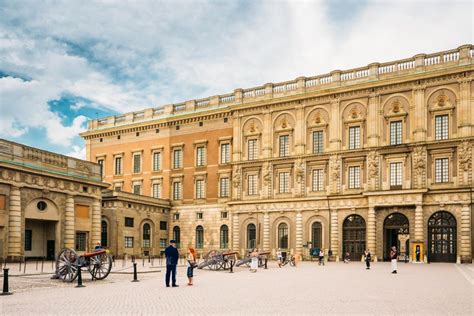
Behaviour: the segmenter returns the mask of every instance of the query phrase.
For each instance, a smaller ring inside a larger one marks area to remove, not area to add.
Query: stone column
[[[303,239],[303,217],[301,211],[297,211],[296,214],[296,254],[301,255],[302,255]]]
[[[416,86],[413,90],[413,97],[415,108],[415,115],[411,117],[414,119],[413,129],[414,141],[417,142],[421,141],[425,141],[427,136],[427,112],[425,102],[425,87],[421,86]]]
[[[20,188],[16,186],[11,186],[10,191],[9,201],[8,232],[8,256],[9,260],[16,261],[15,257],[20,257],[23,253],[22,248],[21,237],[22,233],[21,228],[21,195]]]
[[[91,232],[92,246],[100,240],[101,240],[101,200],[96,198],[93,202],[92,207],[92,223]]]
[[[295,153],[296,155],[300,155],[305,154],[306,135],[305,130],[304,131],[306,125],[304,121],[305,120],[304,115],[304,111],[303,107],[299,107],[296,111],[296,124],[294,128],[294,135]]]
[[[243,153],[242,144],[242,140],[241,136],[242,134],[241,117],[236,114],[234,114],[233,121],[233,132],[232,153],[232,161],[235,162],[240,161],[242,158],[242,151]]]
[[[376,244],[376,217],[375,208],[371,205],[368,210],[368,214],[367,233],[367,247],[371,252],[373,255],[374,261],[377,261]]]
[[[341,149],[342,145],[342,130],[340,113],[339,111],[340,103],[339,99],[331,100],[330,107],[330,121],[329,125],[332,128],[328,129],[329,133],[330,146],[329,146],[331,151],[336,151]]]
[[[261,140],[261,144],[258,145],[261,146],[262,154],[263,158],[268,158],[272,157],[273,151],[272,152],[273,144],[273,130],[271,113],[269,109],[264,109],[263,112],[263,130],[261,136],[262,136]]]
[[[367,124],[367,138],[369,147],[374,147],[379,146],[380,135],[379,128],[379,123],[383,123],[383,120],[379,119],[379,98],[378,94],[373,93],[369,95],[368,114],[368,122],[374,122],[374,124]]]
[[[457,116],[458,118],[458,136],[463,137],[469,137],[471,134],[471,121],[472,117],[471,94],[471,79],[465,78],[459,80],[460,93],[460,97]]]
[[[238,214],[233,214],[232,217],[232,228],[233,232],[232,237],[232,250],[235,251],[240,252],[239,247],[239,235],[240,237],[239,228],[239,219]]]
[[[471,215],[470,208],[468,204],[463,204],[461,210],[461,242],[460,249],[461,263],[472,263],[471,246]]]
[[[330,237],[331,241],[331,245],[330,249],[332,250],[333,256],[337,257],[336,258],[336,261],[339,261],[339,252],[338,227],[338,217],[337,210],[331,210],[331,224],[330,222],[331,230],[331,235]]]
[[[423,208],[421,204],[417,204],[419,205],[416,205],[415,214],[415,222],[414,237],[413,241],[416,242],[424,242],[424,235],[423,226],[424,228],[423,221]]]
[[[64,229],[64,247],[74,249],[75,247],[75,218],[74,201],[74,197],[71,195],[67,195],[66,200],[65,214]]]
[[[263,218],[263,251],[269,251],[270,249],[270,217],[268,212],[265,212]]]

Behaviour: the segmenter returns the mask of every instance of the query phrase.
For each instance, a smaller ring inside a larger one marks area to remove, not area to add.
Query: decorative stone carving
[[[367,158],[368,174],[368,178],[369,190],[378,190],[379,184],[379,155],[375,152],[377,151],[372,151],[368,154]]]
[[[426,170],[427,156],[426,147],[419,146],[414,148],[412,155],[413,183],[414,188],[424,188],[426,185]]]
[[[472,145],[467,141],[463,141],[458,147],[458,160],[459,166],[458,171],[459,185],[470,185],[471,181],[472,173]]]
[[[92,174],[92,171],[91,166],[90,166],[86,164],[81,162],[77,162],[76,165],[76,166],[78,170],[87,174]]]
[[[273,175],[271,163],[267,162],[262,166],[263,174],[263,191],[262,189],[263,194],[263,198],[267,198],[271,197],[272,187],[272,173]]]
[[[335,193],[339,193],[340,189],[341,177],[341,159],[339,155],[333,155],[330,157],[329,164],[329,176],[330,174],[329,181],[330,193],[335,194]]]
[[[241,183],[241,168],[240,166],[236,166],[233,172],[233,178],[232,180],[234,188],[239,188]]]
[[[304,196],[304,192],[305,192],[304,188],[305,186],[304,182],[305,176],[304,178],[305,172],[305,164],[303,160],[299,159],[295,161],[295,167],[294,169],[296,189],[295,195],[299,197]]]

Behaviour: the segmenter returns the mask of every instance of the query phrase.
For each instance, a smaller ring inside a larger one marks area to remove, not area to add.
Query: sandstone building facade
[[[178,239],[182,247],[192,244],[203,252],[212,248],[233,249],[242,253],[253,247],[274,252],[279,248],[306,256],[309,248],[321,248],[337,259],[347,252],[355,259],[359,259],[364,249],[369,248],[379,260],[386,259],[389,247],[394,245],[415,261],[416,248],[420,250],[420,260],[455,262],[472,262],[472,208],[473,188],[472,169],[474,133],[474,88],[473,45],[465,45],[456,49],[384,63],[373,63],[367,66],[313,77],[301,77],[291,81],[247,89],[237,89],[232,93],[90,121],[88,130],[81,136],[86,140],[87,159],[101,165],[103,178],[114,189],[170,201],[169,238]]]

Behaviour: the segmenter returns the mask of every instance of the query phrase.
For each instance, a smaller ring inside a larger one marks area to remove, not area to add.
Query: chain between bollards
[[[134,279],[133,278],[132,282],[139,282],[138,278],[137,277],[137,263],[133,263],[133,269],[134,269],[133,273]]]
[[[10,292],[9,291],[9,279],[8,281],[9,275],[8,277],[9,268],[4,268],[3,271],[4,271],[3,275],[4,279],[3,286],[3,290],[1,294],[0,295],[10,295],[14,293]]]
[[[82,276],[81,267],[78,266],[77,269],[78,267],[78,280],[76,288],[85,287],[82,282]]]

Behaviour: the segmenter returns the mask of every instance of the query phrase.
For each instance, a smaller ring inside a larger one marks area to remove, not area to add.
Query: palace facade
[[[311,77],[302,77],[282,83],[269,83],[259,87],[236,90],[232,93],[89,121],[89,129],[82,134],[87,146],[87,159],[101,165],[103,179],[112,189],[170,201],[168,239],[177,239],[182,248],[192,243],[201,253],[211,249],[233,249],[243,253],[253,246],[274,253],[278,248],[305,256],[311,248],[321,248],[337,260],[346,253],[358,260],[366,247],[380,260],[387,259],[389,248],[394,245],[415,261],[472,262],[472,208],[473,188],[472,169],[474,134],[474,46],[465,45],[456,49],[384,63],[373,63],[368,66]],[[137,236],[144,236],[146,222],[139,220]],[[103,221],[116,221],[113,215],[103,212]],[[141,247],[145,246],[144,238],[138,237]]]

